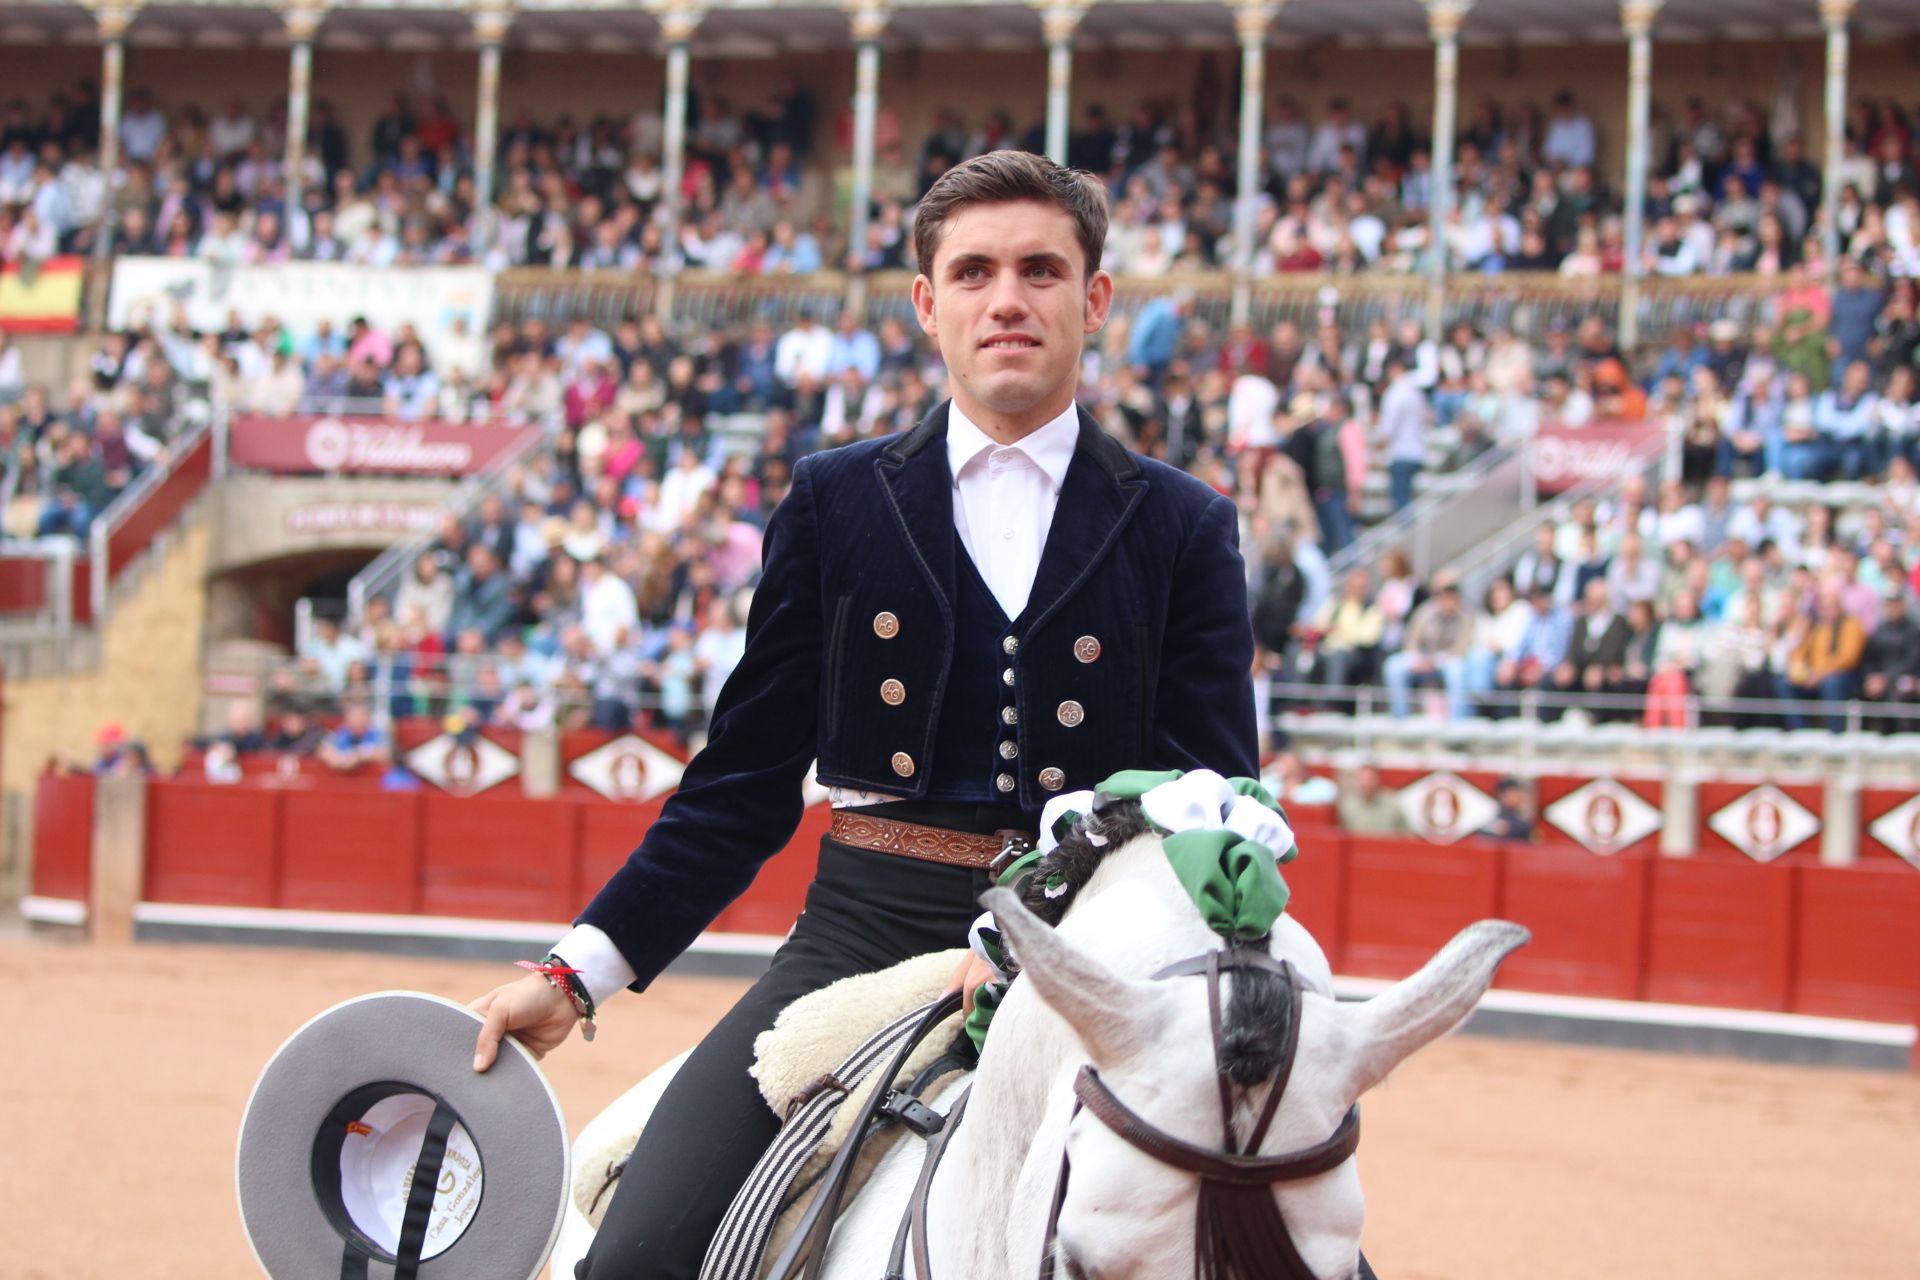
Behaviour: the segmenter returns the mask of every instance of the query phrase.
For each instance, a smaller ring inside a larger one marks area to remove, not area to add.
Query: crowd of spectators
[[[1466,599],[1459,578],[1444,569],[1422,583],[1397,551],[1302,600],[1274,659],[1289,681],[1327,686],[1302,704],[1351,707],[1355,686],[1381,685],[1389,714],[1502,718],[1524,713],[1554,722],[1566,715],[1655,727],[1689,727],[1697,720],[1736,726],[1847,727],[1846,702],[1863,703],[1867,728],[1888,732],[1920,729],[1920,632],[1913,606],[1920,593],[1920,489],[1911,463],[1900,457],[1883,484],[1790,510],[1762,492],[1738,501],[1726,476],[1711,476],[1699,490],[1669,480],[1651,501],[1644,480],[1631,479],[1611,502],[1576,501],[1560,521],[1540,524],[1531,548],[1478,599]]]
[[[324,98],[312,104],[299,209],[287,207],[284,101],[262,110],[236,99],[214,112],[135,87],[121,116],[119,175],[98,169],[99,93],[89,81],[38,106],[15,98],[0,119],[0,261],[86,250],[108,214],[118,250],[242,263],[304,258],[384,265],[462,262],[630,270],[666,263],[739,275],[804,274],[838,264],[866,270],[909,266],[913,205],[946,168],[986,149],[1041,146],[1045,127],[994,108],[973,122],[942,108],[917,145],[888,140],[877,153],[866,241],[847,243],[845,158],[825,153],[814,92],[785,72],[762,101],[740,105],[697,85],[691,90],[677,244],[666,243],[663,117],[657,108],[582,118],[514,110],[501,127],[491,192],[477,192],[470,125],[442,94],[396,94],[357,146]],[[1441,246],[1431,243],[1432,168],[1425,123],[1398,100],[1365,121],[1340,97],[1309,105],[1283,93],[1269,105],[1261,145],[1252,274],[1422,270],[1437,250],[1462,272],[1547,271],[1580,278],[1621,272],[1627,254],[1615,155],[1602,158],[1601,134],[1574,92],[1563,89],[1548,106],[1482,99],[1455,138],[1455,208]],[[1822,272],[1823,171],[1798,133],[1777,132],[1753,101],[1709,103],[1695,96],[1673,118],[1656,121],[1640,268],[1658,276],[1748,273],[1789,277]],[[1106,266],[1136,276],[1216,270],[1234,262],[1237,119],[1200,94],[1145,100],[1118,114],[1091,103],[1069,137],[1069,162],[1105,178],[1114,204]],[[1905,104],[1861,97],[1846,120],[1836,230],[1841,251],[1882,277],[1920,276],[1920,131]]]

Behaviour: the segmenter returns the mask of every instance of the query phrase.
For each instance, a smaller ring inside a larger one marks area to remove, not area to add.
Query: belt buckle
[[[1002,840],[1001,852],[989,863],[988,871],[997,879],[1009,865],[1037,847],[1035,839],[1018,830],[1004,830],[998,833]]]

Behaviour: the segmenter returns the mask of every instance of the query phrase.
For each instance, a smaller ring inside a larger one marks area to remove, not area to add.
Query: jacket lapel
[[[947,405],[944,401],[914,428],[883,449],[875,463],[876,476],[892,512],[945,613],[951,616],[954,587],[956,533],[953,512],[953,482],[945,450]]]
[[[1064,481],[1026,609],[1015,623],[1015,630],[1024,634],[1044,622],[1084,581],[1106,555],[1149,488],[1137,459],[1099,427],[1091,415],[1081,408],[1079,440]]]

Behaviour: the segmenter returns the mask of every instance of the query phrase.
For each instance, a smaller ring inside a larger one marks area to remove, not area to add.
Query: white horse
[[[970,1087],[965,1120],[953,1134],[927,1195],[927,1251],[932,1273],[917,1280],[1033,1280],[1049,1249],[1061,1280],[1175,1280],[1196,1274],[1195,1214],[1201,1179],[1142,1152],[1075,1103],[1075,1077],[1090,1064],[1108,1089],[1154,1129],[1210,1151],[1222,1150],[1221,1096],[1205,985],[1193,977],[1152,979],[1169,964],[1222,948],[1176,880],[1155,835],[1130,838],[1102,860],[1057,928],[1050,928],[1002,889],[987,898],[1023,970],[995,1016],[991,1037],[970,1080],[951,1080],[928,1103],[943,1114]],[[1468,927],[1413,976],[1364,1004],[1335,1002],[1325,955],[1305,930],[1284,914],[1273,930],[1271,954],[1295,967],[1302,992],[1294,1069],[1259,1154],[1291,1153],[1327,1140],[1359,1098],[1409,1055],[1460,1024],[1484,992],[1501,960],[1528,937],[1521,926],[1490,920]],[[1321,1173],[1271,1187],[1293,1246],[1316,1280],[1348,1280],[1357,1273],[1364,1204],[1354,1158]],[[889,1151],[839,1219],[822,1280],[871,1280],[891,1244],[922,1168],[922,1144],[902,1141]],[[595,1122],[637,1128],[677,1061],[642,1083]],[[567,1280],[592,1236],[583,1219],[571,1215],[552,1274]],[[1262,1027],[1227,1026],[1227,1038],[1258,1055]],[[1053,1233],[1048,1224],[1065,1151],[1072,1169]],[[1239,1132],[1265,1099],[1257,1086],[1238,1098]]]

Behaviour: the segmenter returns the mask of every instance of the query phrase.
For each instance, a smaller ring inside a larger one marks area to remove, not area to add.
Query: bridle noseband
[[[1303,997],[1298,975],[1288,961],[1276,961],[1263,951],[1237,945],[1225,952],[1211,951],[1170,965],[1153,975],[1155,981],[1196,974],[1206,977],[1210,1026],[1222,1112],[1223,1144],[1219,1151],[1199,1146],[1157,1129],[1118,1099],[1091,1065],[1083,1065],[1075,1080],[1075,1117],[1083,1107],[1120,1138],[1161,1163],[1199,1175],[1202,1184],[1196,1209],[1195,1274],[1202,1280],[1317,1280],[1293,1244],[1270,1188],[1277,1183],[1302,1180],[1328,1172],[1352,1156],[1359,1143],[1359,1108],[1351,1106],[1331,1137],[1313,1146],[1274,1156],[1258,1155],[1290,1078],[1297,1053]],[[1289,1009],[1283,1046],[1262,1109],[1244,1144],[1239,1143],[1233,1125],[1233,1082],[1220,1058],[1224,1038],[1220,986],[1223,972],[1258,969],[1280,975],[1287,987]],[[1065,1150],[1049,1213],[1038,1274],[1041,1280],[1053,1280],[1058,1224],[1070,1177],[1070,1159]]]

